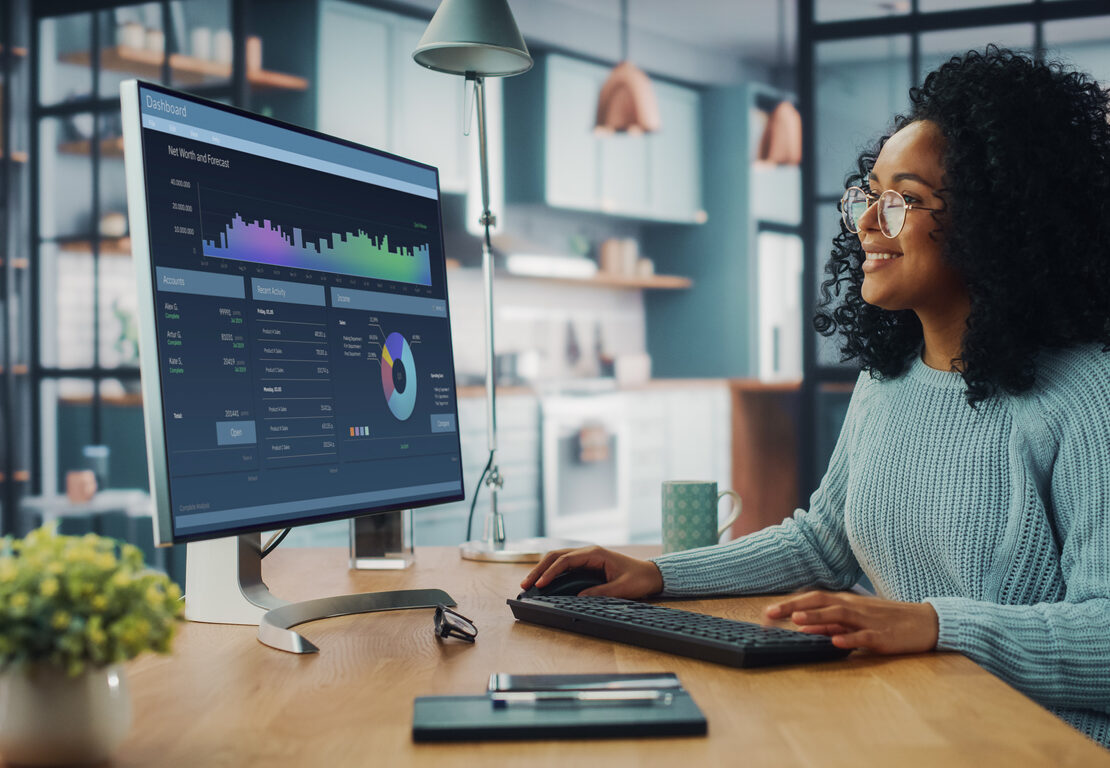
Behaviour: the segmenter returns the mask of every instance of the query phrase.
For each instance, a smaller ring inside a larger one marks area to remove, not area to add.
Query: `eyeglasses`
[[[477,634],[477,628],[471,620],[452,610],[443,604],[439,604],[436,608],[434,617],[435,631],[437,638],[445,638],[452,636],[473,643]]]
[[[907,211],[914,210],[938,211],[943,209],[930,208],[917,204],[908,204],[899,192],[889,189],[878,195],[873,195],[858,186],[852,186],[846,190],[840,202],[840,206],[843,222],[850,232],[857,233],[861,230],[859,222],[873,204],[878,201],[878,221],[880,230],[885,237],[892,238],[897,237],[904,227]]]

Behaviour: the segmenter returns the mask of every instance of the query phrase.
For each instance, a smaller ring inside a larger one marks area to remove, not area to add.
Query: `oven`
[[[624,408],[624,398],[617,392],[581,394],[556,394],[541,398],[544,529],[545,535],[607,545],[629,542],[629,469]]]

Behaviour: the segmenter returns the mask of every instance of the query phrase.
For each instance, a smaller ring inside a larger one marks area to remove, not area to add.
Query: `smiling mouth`
[[[895,259],[903,256],[903,253],[885,252],[866,252],[865,255],[867,261],[875,261]]]

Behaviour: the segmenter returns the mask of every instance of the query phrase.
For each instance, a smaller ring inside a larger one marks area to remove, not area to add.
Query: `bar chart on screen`
[[[206,187],[198,191],[204,256],[210,257],[428,286],[432,284],[428,235],[415,226],[411,229],[365,221],[297,204],[293,205]]]

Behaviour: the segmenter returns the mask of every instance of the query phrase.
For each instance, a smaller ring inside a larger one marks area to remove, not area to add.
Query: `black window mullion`
[[[93,124],[90,153],[92,187],[91,194],[92,219],[91,226],[91,247],[93,263],[93,276],[92,280],[93,300],[92,334],[93,342],[93,369],[100,371],[100,227],[100,161],[101,121],[99,112],[93,112]],[[91,16],[93,46],[91,59],[92,73],[92,92],[96,97],[100,95],[101,57],[100,13],[93,12]],[[91,428],[93,445],[102,443],[101,400],[100,385],[94,382],[92,399]]]
[[[39,162],[40,143],[39,138],[40,109],[38,97],[40,72],[38,52],[40,48],[40,17],[32,12],[29,50],[30,80],[29,94],[31,121],[29,140],[30,160],[30,201],[31,241],[28,245],[30,256],[30,303],[29,314],[25,313],[24,318],[30,325],[30,356],[31,444],[31,493],[42,493],[41,460],[42,441],[41,436],[41,396],[39,372],[41,365],[40,345],[41,339],[39,318],[41,311],[40,284],[40,257]]]
[[[246,73],[246,56],[245,47],[248,30],[248,10],[246,0],[231,0],[232,8],[231,28],[233,43],[232,72],[232,103],[236,106],[242,108],[248,108],[249,98],[249,86]]]
[[[813,277],[812,253],[817,236],[816,208],[817,190],[815,151],[816,147],[815,133],[811,126],[815,125],[816,106],[815,95],[815,0],[798,0],[798,41],[797,82],[803,125],[811,128],[803,131],[803,142],[801,170],[803,259],[802,278],[802,305],[804,314],[802,327],[803,372],[800,403],[801,438],[798,452],[797,495],[799,500],[808,499],[814,487],[818,471],[816,453],[817,384],[813,374],[816,367],[816,340],[810,320],[815,310],[816,292]]]
[[[176,39],[171,39],[172,33],[172,27],[170,16],[169,0],[161,0],[160,4],[164,44],[164,52],[161,69],[162,73],[162,83],[170,86],[170,52],[178,48]]]

